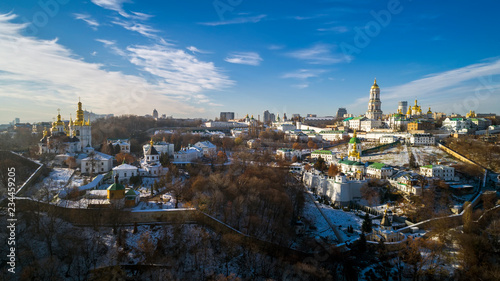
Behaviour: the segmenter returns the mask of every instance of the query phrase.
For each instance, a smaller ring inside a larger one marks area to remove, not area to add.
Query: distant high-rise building
[[[159,117],[158,112],[155,108],[153,111],[153,116],[152,114],[153,118],[158,119],[158,115]]]
[[[408,106],[408,102],[406,101],[400,101],[398,104],[398,112],[401,114],[406,114],[407,112]]]
[[[220,121],[226,121],[234,119],[234,112],[221,112],[220,115]]]
[[[270,116],[270,122],[272,122],[276,121],[276,117],[274,113],[271,113]]]
[[[339,108],[336,115],[337,118],[341,118],[345,115],[343,114],[347,114],[347,112],[346,108]]]
[[[368,110],[366,114],[366,117],[370,119],[381,120],[382,118],[381,102],[380,97],[380,89],[375,79],[370,91],[370,97],[368,106]]]
[[[15,118],[14,121],[14,125],[20,123],[20,118]]]
[[[307,114],[307,117],[317,117],[317,115],[315,114]]]

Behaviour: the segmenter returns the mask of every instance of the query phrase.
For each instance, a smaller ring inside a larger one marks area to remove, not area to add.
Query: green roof
[[[349,117],[343,120],[344,122],[347,121],[348,121],[354,118],[355,117]]]
[[[107,190],[125,190],[125,188],[122,184],[118,183],[114,183],[108,187]]]
[[[427,168],[431,168],[434,166],[432,165],[426,165],[421,167]]]
[[[356,137],[355,139],[354,137],[350,139],[349,143],[352,143],[350,144],[355,143],[361,143],[361,141]]]
[[[320,134],[326,134],[339,133],[341,134],[345,132],[343,131],[339,131],[329,130],[327,131],[320,131]]]
[[[360,116],[352,118],[352,120],[358,120],[364,118],[364,116]]]
[[[332,151],[326,150],[315,150],[317,151],[313,151],[312,154],[326,154],[331,155],[332,153]]]
[[[384,163],[380,163],[376,162],[368,166],[371,168],[380,169],[384,167],[385,165]]]
[[[346,160],[342,160],[338,162],[340,163],[339,164],[354,165],[357,163],[360,163],[356,161]]]

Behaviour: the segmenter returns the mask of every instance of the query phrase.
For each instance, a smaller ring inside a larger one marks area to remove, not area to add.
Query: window
[[[125,171],[124,176],[125,177],[127,177],[127,173]]]
[[[101,171],[104,171],[103,167],[102,169],[101,167]]]

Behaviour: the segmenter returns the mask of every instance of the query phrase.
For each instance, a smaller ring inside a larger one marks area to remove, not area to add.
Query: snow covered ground
[[[409,157],[406,146],[404,145],[399,147],[397,146],[383,151],[379,153],[374,153],[366,156],[362,156],[361,162],[380,162],[388,165],[395,166],[402,166],[409,163]]]
[[[417,147],[410,147],[411,150],[419,166],[430,164],[425,160],[431,159],[434,163],[438,162],[450,164],[453,163],[458,163],[459,161],[440,149],[435,146],[421,146]]]
[[[335,209],[327,205],[319,204],[320,208],[330,221],[333,224],[339,227],[342,236],[345,241],[349,241],[355,239],[359,236],[356,231],[360,229],[363,220],[353,213]],[[311,229],[311,234],[317,236],[324,238],[328,241],[331,242],[337,241],[337,237],[319,210],[318,210],[313,202],[307,200],[304,206],[303,215],[304,219],[308,220],[316,229]],[[352,234],[346,232],[347,226],[352,226],[355,232]]]
[[[70,178],[74,171],[73,169],[65,168],[54,168],[52,172],[43,181],[45,185],[50,186],[54,188],[60,188],[64,187]]]

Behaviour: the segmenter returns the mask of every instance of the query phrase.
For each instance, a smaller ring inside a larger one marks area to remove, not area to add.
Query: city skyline
[[[464,114],[470,110],[498,113],[500,78],[499,37],[495,35],[494,13],[500,4],[483,1],[476,3],[413,1],[364,1],[353,3],[346,1],[315,1],[307,3],[292,0],[287,5],[257,1],[202,1],[162,3],[117,0],[67,1],[9,1],[0,3],[0,120],[3,125],[18,117],[24,122],[51,121],[60,107],[64,120],[69,119],[80,96],[86,110],[99,114],[151,114],[155,107],[160,114],[177,117],[197,117],[213,119],[221,112],[231,111],[241,118],[246,114],[262,115],[265,110],[275,113],[313,113],[319,116],[334,116],[339,107],[345,107],[348,113],[357,115],[366,113],[371,85],[375,77],[380,87],[383,114],[396,112],[399,101],[418,99],[423,108],[432,107],[433,111]]]

